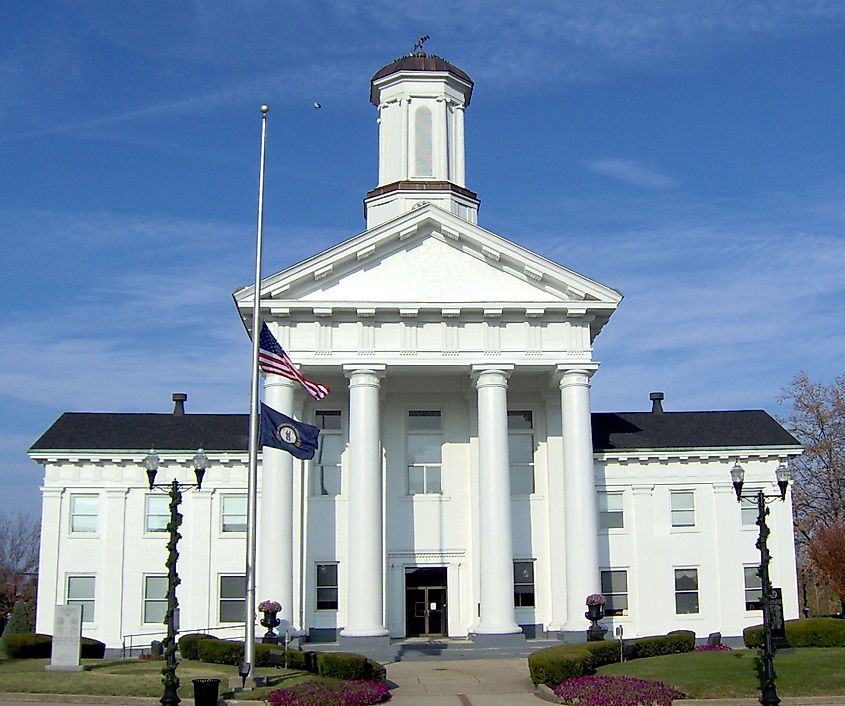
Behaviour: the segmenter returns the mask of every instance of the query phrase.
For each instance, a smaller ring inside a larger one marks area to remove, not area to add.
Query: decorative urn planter
[[[604,607],[606,603],[606,599],[604,595],[600,594],[592,594],[586,597],[587,612],[585,612],[585,617],[591,621],[591,625],[587,630],[587,641],[599,641],[604,640],[604,636],[608,629],[598,624],[605,616],[605,612]]]
[[[277,644],[278,640],[278,636],[273,629],[280,625],[281,620],[277,618],[277,613],[281,610],[281,606],[278,602],[272,601],[263,601],[258,605],[258,610],[262,612],[264,616],[259,623],[268,629],[262,639],[263,643]]]

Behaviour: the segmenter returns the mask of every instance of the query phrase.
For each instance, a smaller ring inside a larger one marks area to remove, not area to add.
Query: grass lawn
[[[658,680],[678,688],[690,698],[728,698],[753,697],[758,694],[757,657],[756,650],[736,649],[731,651],[709,652],[694,652],[634,660],[605,666],[598,670],[597,674],[622,674],[645,679]],[[845,695],[845,648],[800,648],[791,653],[779,652],[774,661],[779,696]]]
[[[160,697],[163,691],[161,670],[164,665],[164,661],[140,660],[101,660],[87,659],[81,661],[90,671],[78,672],[51,672],[44,669],[49,659],[1,659],[0,664],[0,692],[7,692]],[[179,662],[177,673],[180,680],[179,698],[193,698],[193,685],[191,680],[195,678],[217,678],[221,680],[220,695],[227,691],[229,678],[238,676],[236,666],[214,664],[185,660]],[[266,689],[257,689],[245,693],[245,698],[264,699],[267,691],[305,681],[322,679],[306,672],[271,668],[258,668],[255,674],[268,676],[271,686]]]

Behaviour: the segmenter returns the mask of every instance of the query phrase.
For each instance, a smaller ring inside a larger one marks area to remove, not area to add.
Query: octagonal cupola
[[[464,110],[469,105],[474,83],[465,72],[440,57],[427,54],[420,49],[397,60],[377,71],[371,80],[370,100],[379,110],[379,185],[368,193],[364,203],[368,230],[412,209],[421,202],[432,203],[472,223],[476,223],[479,203],[477,195],[465,187],[464,136]]]

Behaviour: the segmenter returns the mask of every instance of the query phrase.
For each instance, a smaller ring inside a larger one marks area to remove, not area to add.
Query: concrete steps
[[[365,655],[384,663],[415,661],[442,660],[497,659],[524,658],[536,650],[564,644],[557,640],[531,639],[514,645],[498,646],[480,646],[469,640],[437,639],[433,640],[392,640],[389,647],[376,653]],[[303,643],[302,648],[306,650],[334,652],[347,650],[336,643]]]

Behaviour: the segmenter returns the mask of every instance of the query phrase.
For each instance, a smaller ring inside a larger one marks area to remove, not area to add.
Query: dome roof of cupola
[[[370,100],[374,105],[378,105],[377,92],[374,84],[379,80],[393,74],[405,71],[432,72],[447,72],[470,85],[466,97],[466,105],[469,105],[472,92],[473,82],[467,73],[437,55],[430,55],[423,52],[415,52],[415,53],[404,56],[385,66],[376,72],[371,79],[371,91]]]

